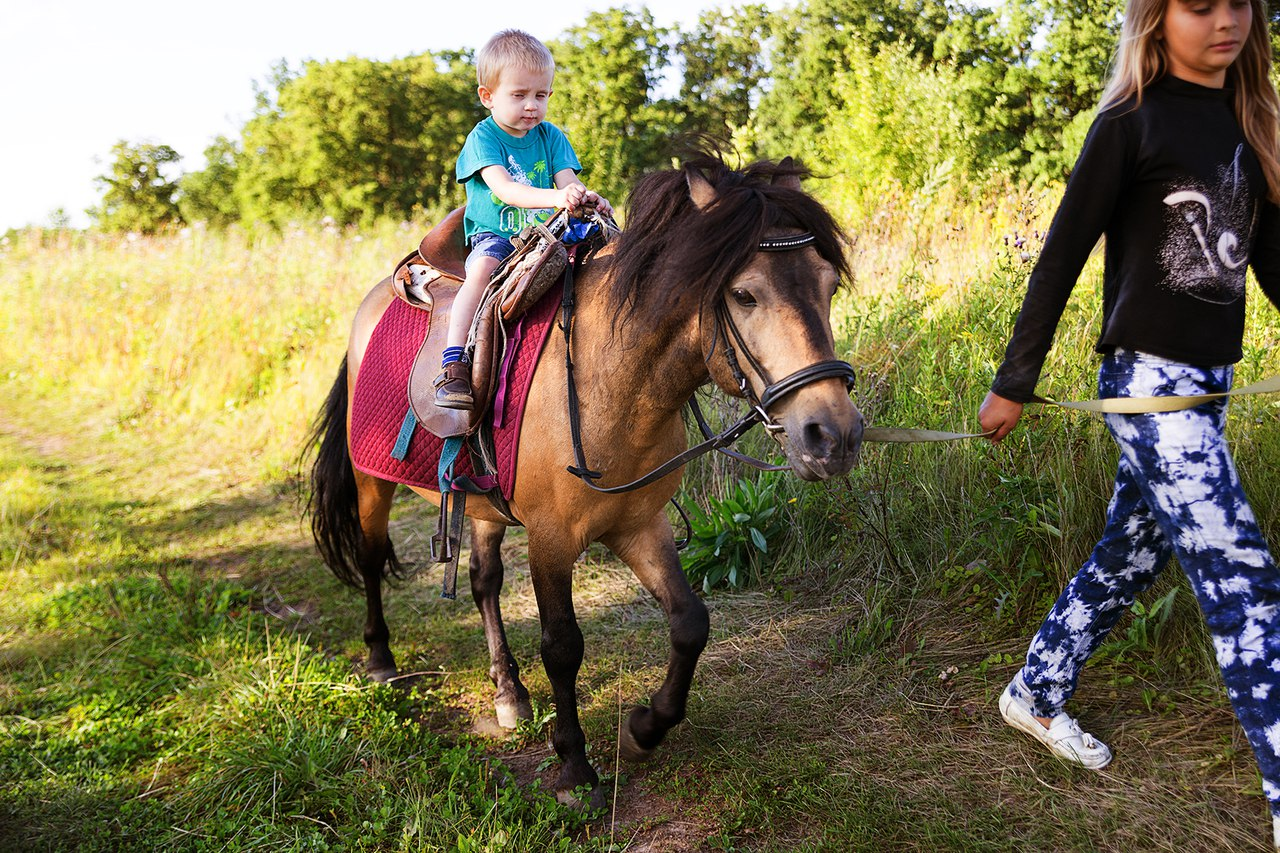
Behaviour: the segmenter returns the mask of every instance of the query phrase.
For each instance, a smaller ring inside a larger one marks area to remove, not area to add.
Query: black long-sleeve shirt
[[[1234,115],[1231,90],[1207,88],[1168,75],[1146,89],[1140,105],[1132,98],[1099,114],[1092,125],[1030,277],[1022,308],[991,390],[1017,403],[1030,401],[1063,310],[1080,273],[1100,235],[1106,234],[1102,329],[1095,348],[1102,353],[1121,347],[1201,366],[1232,364],[1242,357],[1246,265],[1250,265],[1271,302],[1280,300],[1280,210],[1267,200],[1263,172]]]

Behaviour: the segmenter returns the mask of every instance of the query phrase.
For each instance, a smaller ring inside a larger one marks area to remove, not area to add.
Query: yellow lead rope
[[[1058,402],[1045,399],[1038,401],[1054,406],[1101,413],[1135,414],[1178,411],[1194,407],[1215,399],[1231,396],[1279,392],[1280,388],[1280,374],[1255,383],[1225,392],[1180,396],[1113,398],[1085,401]]]
[[[1167,412],[1185,410],[1222,397],[1280,392],[1280,374],[1227,392],[1179,396],[1108,398],[1085,401],[1058,401],[1042,398],[1032,401],[1042,404],[1097,413],[1133,414]],[[864,430],[863,440],[870,442],[895,443],[940,442],[985,437],[991,433],[960,433],[921,429],[882,427],[869,427]]]
[[[868,442],[897,443],[938,442],[983,437],[986,433],[974,433],[968,434],[922,429],[882,427],[867,427],[863,433],[862,440]]]

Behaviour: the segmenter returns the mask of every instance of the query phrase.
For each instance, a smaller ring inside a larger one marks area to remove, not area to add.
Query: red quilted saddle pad
[[[350,451],[354,465],[363,472],[388,481],[438,490],[437,468],[444,441],[418,426],[414,428],[406,457],[402,461],[391,456],[409,407],[408,383],[414,359],[429,327],[429,313],[394,299],[374,330],[358,375],[351,411]],[[560,302],[560,286],[549,291],[534,308],[522,317],[509,335],[507,352],[495,381],[499,382],[493,415],[496,476],[502,495],[509,500],[514,489],[519,433],[533,371],[551,328]],[[476,476],[467,452],[458,456],[455,473]]]

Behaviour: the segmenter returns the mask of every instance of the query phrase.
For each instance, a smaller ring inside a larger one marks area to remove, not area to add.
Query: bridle
[[[771,376],[750,350],[732,317],[722,294],[714,309],[715,325],[712,349],[713,354],[717,342],[723,340],[725,359],[739,390],[752,406],[758,420],[772,436],[783,429],[768,413],[770,407],[789,394],[811,383],[830,378],[843,378],[847,388],[853,388],[855,373],[851,365],[841,360],[824,360],[807,366],[775,382],[771,381]],[[762,252],[783,252],[802,248],[815,242],[815,235],[807,233],[762,239],[757,248]],[[750,367],[765,387],[758,397],[738,361],[735,343]]]
[[[841,360],[825,360],[806,366],[775,382],[751,352],[728,310],[723,292],[714,307],[715,324],[709,361],[719,343],[723,340],[724,356],[737,387],[752,408],[748,413],[720,433],[713,434],[694,398],[688,402],[705,440],[674,457],[638,479],[623,485],[602,488],[594,483],[604,475],[588,467],[582,445],[579,406],[570,347],[574,300],[574,271],[579,262],[575,259],[566,272],[562,301],[561,324],[565,337],[566,378],[568,394],[570,428],[576,464],[566,469],[595,491],[610,494],[625,493],[653,483],[697,457],[714,450],[763,470],[789,470],[789,466],[772,465],[729,449],[731,444],[759,422],[777,440],[782,427],[769,414],[769,408],[790,394],[812,383],[831,378],[842,378],[849,389],[854,385],[855,373],[851,365]],[[780,252],[800,249],[816,242],[816,236],[807,232],[763,239],[756,245],[760,252]],[[738,351],[764,386],[763,392],[757,396],[738,359]]]

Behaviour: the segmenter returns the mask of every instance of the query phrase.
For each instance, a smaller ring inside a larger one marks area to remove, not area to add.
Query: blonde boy
[[[471,249],[466,262],[466,278],[453,303],[443,360],[443,372],[436,381],[436,406],[466,410],[475,405],[470,382],[470,366],[464,356],[467,334],[483,293],[498,264],[514,251],[510,239],[529,223],[545,219],[554,209],[592,207],[609,216],[613,210],[607,201],[585,187],[576,176],[582,167],[564,132],[545,120],[555,69],[551,54],[541,42],[523,31],[505,30],[490,38],[477,55],[478,98],[491,115],[476,125],[467,138],[456,165],[456,178],[466,189],[465,236]]]

